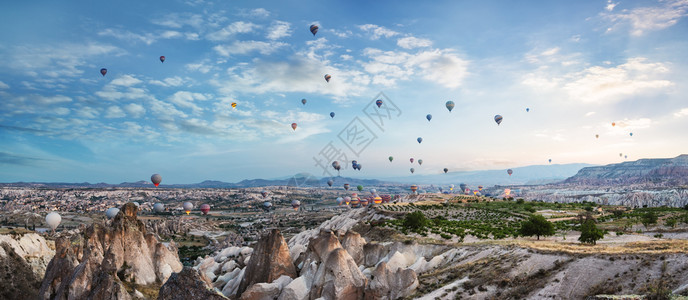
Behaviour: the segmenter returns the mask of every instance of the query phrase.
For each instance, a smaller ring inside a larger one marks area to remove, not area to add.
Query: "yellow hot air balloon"
[[[235,102],[231,103],[232,108],[236,108],[237,104],[238,103]]]

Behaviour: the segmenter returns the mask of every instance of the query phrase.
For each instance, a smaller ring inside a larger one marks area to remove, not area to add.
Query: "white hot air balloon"
[[[155,212],[160,213],[164,211],[164,205],[161,203],[158,203],[154,204],[153,208]]]
[[[183,205],[184,211],[185,211],[188,216],[194,207],[192,203],[190,202],[184,202]]]
[[[120,210],[118,208],[112,207],[114,208],[109,208],[105,213],[108,219],[112,219],[113,218],[118,214]]]
[[[47,224],[51,227],[53,231],[56,229],[61,222],[61,216],[56,212],[52,212],[48,214],[45,219]]]

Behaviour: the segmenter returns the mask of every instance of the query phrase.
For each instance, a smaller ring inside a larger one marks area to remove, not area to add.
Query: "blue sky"
[[[605,164],[641,158],[672,157],[686,152],[688,120],[688,38],[688,1],[527,1],[528,5],[498,1],[344,1],[332,3],[320,1],[198,1],[144,1],[92,2],[62,1],[13,1],[0,4],[0,164],[0,181],[118,182],[147,180],[152,173],[162,173],[163,183],[189,183],[207,180],[237,181],[248,178],[273,178],[301,172],[324,175],[316,160],[324,161],[333,148],[362,164],[361,171],[352,171],[349,163],[342,163],[343,176],[377,178],[405,176],[413,166],[416,174],[438,174],[446,167],[452,171],[512,168],[527,165],[577,163]],[[366,125],[369,140],[345,132]],[[364,111],[386,115],[380,127]],[[449,99],[457,104],[451,114],[444,106]],[[308,30],[312,23],[321,26],[315,37]],[[378,110],[372,103],[379,96],[386,101]],[[499,113],[504,119],[499,127],[492,118]],[[408,158],[423,159],[423,165],[411,164]],[[107,76],[100,76],[99,69],[108,68]],[[333,75],[329,83],[324,80],[325,73]]]

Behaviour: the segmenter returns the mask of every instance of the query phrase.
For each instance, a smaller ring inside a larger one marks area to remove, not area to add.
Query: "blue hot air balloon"
[[[446,107],[449,111],[450,112],[452,111],[455,106],[454,102],[452,101],[447,101],[446,103]]]
[[[377,99],[379,100],[376,100],[375,104],[378,106],[379,109],[383,103],[384,102],[380,99]]]
[[[504,118],[500,115],[496,115],[494,118],[495,122],[499,125],[500,125],[503,119]]]
[[[431,122],[432,116],[431,114],[427,114],[426,117],[426,118],[429,122],[430,120]]]
[[[424,140],[420,137],[418,137],[417,140],[419,144]]]
[[[335,114],[336,113],[332,112],[330,114],[331,118],[334,118]]]
[[[310,28],[310,32],[315,36],[318,31],[319,27],[316,25],[311,25]]]
[[[529,112],[529,108],[526,108],[526,112]]]

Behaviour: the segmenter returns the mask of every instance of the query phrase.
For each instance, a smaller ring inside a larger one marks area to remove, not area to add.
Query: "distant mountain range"
[[[576,175],[565,180],[563,184],[584,185],[619,185],[646,184],[658,186],[681,186],[688,185],[688,154],[684,154],[674,158],[656,159],[639,159],[639,160],[601,166],[587,167],[580,170]]]
[[[461,184],[490,186],[497,185],[530,185],[551,184],[594,185],[624,185],[640,183],[654,183],[660,185],[688,185],[688,155],[684,154],[675,158],[657,159],[645,159],[602,166],[595,166],[588,164],[566,164],[540,165],[512,168],[513,173],[510,177],[505,169],[461,172],[451,172],[444,174],[422,175],[414,175],[376,179],[362,179],[346,177],[333,177],[333,186],[337,187],[347,183],[354,189],[357,185],[372,186],[411,184]],[[236,183],[208,180],[199,183],[189,184],[160,184],[164,188],[244,188],[268,186],[325,187],[330,178],[320,178],[307,173],[300,173],[291,176],[269,179],[247,179]],[[48,183],[30,182],[0,183],[0,186],[59,188],[110,188],[121,187],[150,188],[154,186],[148,181],[136,181],[117,184],[97,183]]]

